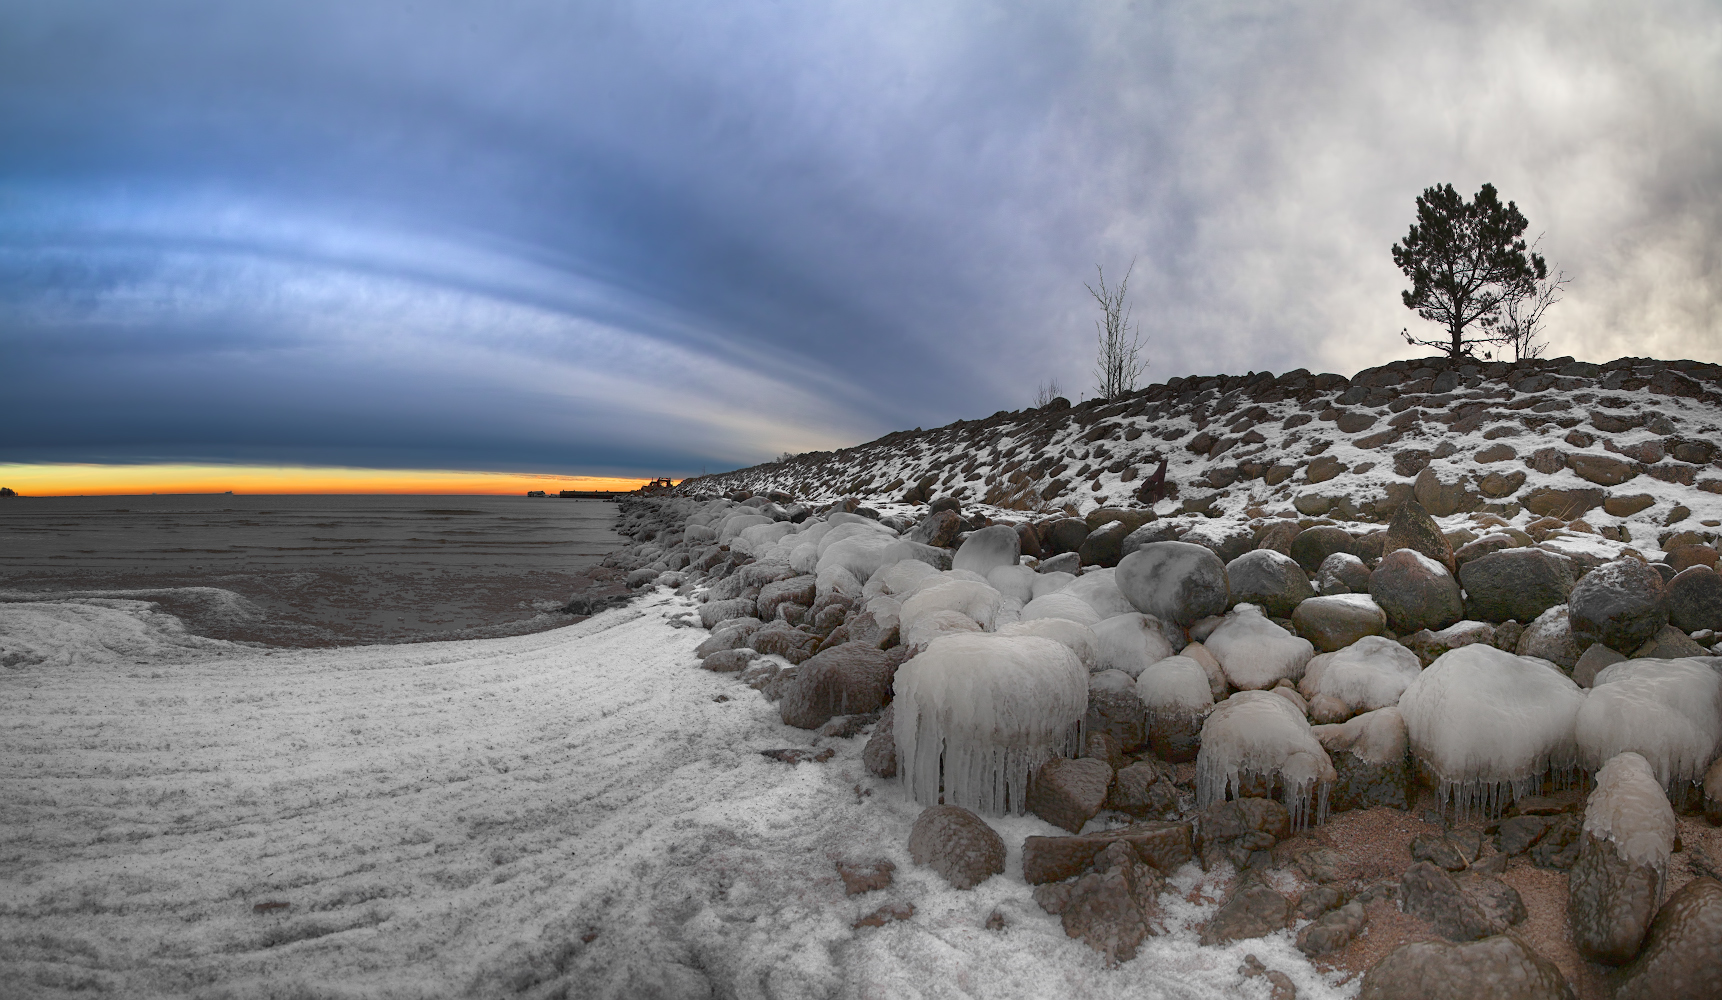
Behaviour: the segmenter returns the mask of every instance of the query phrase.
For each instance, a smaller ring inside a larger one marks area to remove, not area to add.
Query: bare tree
[[[1037,388],[1035,407],[1042,408],[1049,404],[1053,399],[1062,396],[1062,390],[1057,379],[1053,378],[1040,384]]]
[[[1513,348],[1515,361],[1541,357],[1549,345],[1536,339],[1543,329],[1543,317],[1549,307],[1561,300],[1561,291],[1572,279],[1563,272],[1546,274],[1527,286],[1517,289],[1503,300],[1504,315],[1500,327],[1505,343]],[[1534,253],[1541,241],[1540,235],[1531,248]]]
[[[1099,288],[1084,285],[1103,309],[1103,319],[1097,322],[1098,347],[1095,374],[1097,381],[1097,394],[1104,399],[1114,399],[1134,390],[1141,375],[1148,367],[1148,360],[1140,357],[1139,328],[1130,329],[1130,308],[1127,302],[1127,287],[1135,260],[1115,288],[1108,288],[1101,266],[1097,265]]]

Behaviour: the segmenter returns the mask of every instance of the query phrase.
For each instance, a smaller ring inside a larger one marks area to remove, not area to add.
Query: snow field
[[[1162,900],[1170,930],[1116,970],[1037,907],[1020,877],[1023,838],[1058,831],[1033,816],[990,820],[1008,846],[1007,873],[961,893],[907,858],[907,834],[919,808],[860,764],[862,740],[834,741],[831,762],[793,766],[762,758],[758,750],[806,744],[810,734],[781,725],[776,707],[730,677],[698,671],[690,650],[706,633],[667,628],[662,617],[686,608],[662,592],[645,603],[559,630],[499,640],[327,650],[266,651],[222,644],[183,650],[135,609],[59,612],[83,617],[83,632],[66,632],[65,660],[0,675],[0,993],[44,998],[106,990],[133,997],[929,997],[1264,998],[1267,984],[1237,974],[1246,953],[1288,973],[1306,999],[1350,996],[1296,953],[1290,931],[1222,948],[1200,947],[1194,927],[1211,916],[1225,873],[1183,868]],[[896,884],[884,891],[845,898],[835,861],[895,862]],[[889,900],[914,903],[914,917],[882,928],[854,930],[851,923]],[[994,908],[1008,920],[999,933],[981,929]]]

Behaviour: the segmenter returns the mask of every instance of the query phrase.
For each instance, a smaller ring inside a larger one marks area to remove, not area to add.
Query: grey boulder
[[[1197,544],[1167,541],[1150,543],[1125,556],[1116,570],[1115,580],[1119,590],[1137,611],[1186,627],[1203,618],[1225,614],[1229,593],[1224,564],[1212,550]]]

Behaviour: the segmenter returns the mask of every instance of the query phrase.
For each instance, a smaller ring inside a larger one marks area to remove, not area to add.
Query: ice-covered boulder
[[[950,635],[983,632],[981,625],[960,612],[940,609],[920,616],[912,626],[900,627],[900,644],[908,650],[908,655],[915,656],[924,650],[936,639]]]
[[[1398,708],[1383,708],[1354,716],[1344,723],[1312,726],[1312,733],[1328,752],[1337,775],[1329,800],[1330,810],[1337,811],[1385,806],[1407,810],[1412,797],[1414,776],[1406,726]]]
[[[1214,703],[1207,676],[1201,664],[1184,656],[1170,656],[1148,667],[1136,679],[1136,692],[1147,712],[1148,738],[1155,754],[1173,763],[1195,759],[1204,722]]]
[[[1091,570],[1078,577],[1062,588],[1059,592],[1079,599],[1090,605],[1101,619],[1135,613],[1137,609],[1127,600],[1117,586],[1115,568]]]
[[[1212,710],[1203,726],[1197,765],[1197,805],[1204,808],[1248,788],[1265,784],[1278,787],[1295,829],[1325,821],[1328,791],[1337,777],[1327,753],[1312,733],[1308,722],[1287,700],[1269,692],[1248,690],[1236,693]]]
[[[1233,609],[1203,643],[1220,663],[1231,685],[1240,690],[1268,689],[1283,678],[1296,682],[1302,677],[1305,666],[1314,654],[1313,645],[1307,640],[1295,636],[1266,618],[1256,606],[1244,604]]]
[[[817,572],[822,572],[831,567],[840,566],[848,570],[857,581],[866,581],[885,563],[887,550],[895,540],[889,535],[876,532],[860,531],[848,534],[843,533],[850,526],[844,525],[829,534],[819,543],[820,553]]]
[[[1130,613],[1104,619],[1090,628],[1095,640],[1099,669],[1117,669],[1134,678],[1152,664],[1173,655],[1173,647],[1164,634],[1162,625],[1157,619],[1138,613]]]
[[[867,580],[862,596],[868,599],[880,595],[894,595],[906,593],[926,578],[939,575],[938,571],[926,563],[915,559],[884,564]]]
[[[976,572],[984,578],[991,570],[1001,566],[1016,566],[1020,555],[1020,544],[1017,532],[1012,525],[998,524],[985,527],[971,533],[958,550],[953,558],[952,567]]]
[[[987,582],[997,590],[1006,598],[1014,600],[1020,605],[1025,605],[1034,599],[1034,585],[1037,574],[1029,567],[1018,565],[996,567],[986,574]]]
[[[1118,589],[1136,610],[1164,621],[1186,627],[1203,618],[1224,613],[1230,601],[1224,565],[1213,551],[1205,546],[1182,542],[1165,541],[1146,544],[1123,558],[1116,569],[1115,578]]]
[[[835,563],[828,565],[821,565],[815,574],[816,582],[816,591],[819,597],[835,594],[850,598],[859,598],[864,588],[863,584],[847,566]]]
[[[1033,598],[1061,591],[1077,578],[1073,573],[1058,571],[1038,571],[1032,583]]]
[[[724,520],[718,531],[717,537],[720,544],[729,544],[747,528],[757,525],[768,525],[774,522],[772,518],[756,514],[751,511],[735,514]]]
[[[979,623],[983,629],[990,631],[997,626],[997,618],[1002,602],[1002,595],[987,584],[957,579],[946,579],[917,590],[904,600],[900,617],[901,626],[905,631],[912,630],[919,618],[937,611],[956,611]]]
[[[1232,603],[1252,603],[1262,607],[1269,615],[1288,618],[1301,602],[1316,595],[1304,570],[1289,556],[1270,549],[1256,549],[1237,557],[1227,564],[1225,570]]]
[[[1052,639],[1063,644],[1073,652],[1090,672],[1102,671],[1096,637],[1090,627],[1069,619],[1057,617],[1045,617],[1020,621],[1000,626],[996,631],[1001,635],[1013,635],[1036,636]]]
[[[1088,603],[1060,591],[1038,597],[1024,605],[1020,613],[1020,621],[1029,621],[1041,618],[1064,618],[1084,625],[1091,626],[1098,624],[1101,618]]]
[[[1104,670],[1089,675],[1089,698],[1085,728],[1091,739],[1095,734],[1104,734],[1117,741],[1120,750],[1127,754],[1147,742],[1146,709],[1136,691],[1136,680],[1122,671]]]
[[[1089,674],[1074,653],[1057,641],[1038,637],[972,634],[942,636],[904,664],[895,675],[894,732],[900,769],[909,797],[927,806],[939,803],[942,787],[944,802],[988,814],[1023,813],[1030,774],[1053,756],[1073,756],[1077,749],[1077,736],[1087,705]]]
[[[1507,804],[1509,792],[1516,797],[1530,796],[1552,770],[1560,776],[1570,776],[1578,761],[1573,727],[1586,695],[1569,677],[1544,660],[1516,655],[1477,643],[1445,653],[1409,683],[1397,705],[1405,721],[1413,755],[1438,779],[1441,802],[1453,799],[1461,816],[1477,808],[1494,815]]]
[[[1308,663],[1298,690],[1308,700],[1323,694],[1338,699],[1353,713],[1368,712],[1397,705],[1404,690],[1423,670],[1416,654],[1402,645],[1380,636],[1368,636],[1337,652],[1315,655]]]
[[[1641,755],[1627,751],[1609,759],[1596,775],[1596,787],[1587,801],[1579,856],[1569,875],[1568,923],[1579,952],[1591,961],[1617,966],[1635,958],[1662,901],[1668,864],[1676,837],[1676,820],[1660,781]]]
[[[1591,692],[1576,715],[1576,741],[1585,768],[1596,769],[1622,752],[1634,752],[1647,760],[1664,789],[1673,789],[1676,783],[1698,781],[1722,748],[1722,675],[1704,662],[1687,659],[1664,660],[1647,658],[1621,661],[1596,674]]]
[[[1424,629],[1437,630],[1458,621],[1464,616],[1460,589],[1457,582],[1442,564],[1412,549],[1399,549],[1385,555],[1371,574],[1369,594],[1387,615],[1389,627],[1398,634],[1407,634]]]
[[[1232,689],[1219,662],[1202,642],[1189,642],[1175,652],[1198,662],[1207,673],[1211,692],[1216,703],[1223,700],[1231,693]]]

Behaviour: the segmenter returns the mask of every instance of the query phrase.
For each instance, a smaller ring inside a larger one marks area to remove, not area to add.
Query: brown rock
[[[1152,762],[1142,761],[1117,769],[1105,806],[1140,819],[1173,819],[1179,814],[1180,805],[1177,791],[1171,780],[1165,778]]]
[[[1423,449],[1405,449],[1394,454],[1394,470],[1396,475],[1408,478],[1416,476],[1428,465],[1431,458],[1431,452]]]
[[[1404,911],[1430,921],[1438,933],[1451,940],[1468,941],[1502,933],[1525,918],[1526,913],[1517,892],[1498,879],[1478,873],[1459,879],[1429,861],[1420,861],[1409,869],[1401,881],[1400,898]]]
[[[1219,945],[1238,940],[1262,937],[1287,927],[1292,921],[1291,904],[1286,897],[1269,887],[1249,879],[1238,888],[1204,928],[1200,940],[1203,945]]]
[[[1440,564],[1418,553],[1402,549],[1384,556],[1370,576],[1370,596],[1387,615],[1389,628],[1397,634],[1408,634],[1422,629],[1439,630],[1462,619],[1463,613],[1459,584]]]
[[[1616,966],[1632,960],[1637,954],[1657,910],[1662,883],[1661,874],[1651,865],[1635,865],[1622,858],[1612,843],[1583,832],[1578,859],[1569,874],[1568,923],[1576,948],[1587,960]]]
[[[1316,572],[1327,557],[1334,553],[1351,551],[1354,543],[1350,534],[1343,529],[1328,525],[1318,525],[1299,532],[1292,542],[1289,554],[1307,574]]]
[[[1401,549],[1410,549],[1419,552],[1444,565],[1451,574],[1456,570],[1453,549],[1441,529],[1420,502],[1414,500],[1400,506],[1390,521],[1382,547],[1384,552],[1392,552]]]
[[[702,668],[712,672],[727,673],[739,672],[745,669],[751,661],[759,657],[759,653],[752,649],[743,647],[735,649],[722,650],[709,654],[700,664]]]
[[[894,703],[884,709],[863,751],[863,762],[868,771],[876,776],[888,778],[897,776],[897,758],[894,737]]]
[[[1305,470],[1309,482],[1313,484],[1331,480],[1347,470],[1347,466],[1342,465],[1333,455],[1320,455],[1311,461]]]
[[[1415,498],[1434,516],[1443,517],[1458,513],[1474,511],[1482,502],[1480,495],[1472,487],[1471,476],[1444,467],[1439,470],[1433,466],[1422,469],[1414,484]]]
[[[1722,881],[1700,876],[1671,895],[1657,913],[1638,958],[1624,969],[1615,996],[1617,1000],[1696,1000],[1722,997]]]
[[[1680,571],[1667,585],[1664,592],[1664,601],[1671,625],[1685,632],[1692,632],[1702,629],[1722,630],[1722,576],[1708,566],[1694,565]]]
[[[1365,974],[1358,1000],[1574,1000],[1574,993],[1557,966],[1512,936],[1499,935],[1473,942],[1424,941],[1398,946]]]
[[[1094,870],[1072,883],[1039,886],[1033,895],[1047,912],[1058,915],[1068,937],[1084,940],[1113,964],[1134,958],[1139,944],[1148,936],[1157,933],[1159,877],[1125,845],[1115,841],[1094,858]]]
[[[804,662],[780,702],[780,715],[785,724],[805,729],[817,729],[835,716],[874,712],[882,707],[889,693],[894,672],[890,657],[885,651],[862,643],[847,642],[818,653]]]
[[[1170,874],[1195,856],[1191,823],[1166,821],[1138,823],[1128,827],[1069,837],[1050,837],[1032,836],[1025,839],[1023,850],[1023,870],[1025,882],[1034,885],[1063,880],[1078,874],[1089,866],[1096,854],[1114,842],[1123,842],[1133,848],[1142,860],[1164,874]]]
[[[931,867],[957,889],[970,889],[995,874],[1003,874],[1006,851],[1003,841],[991,827],[975,813],[961,807],[941,805],[925,809],[912,826],[908,846],[915,863]]]
[[[937,547],[947,547],[951,545],[958,532],[962,530],[962,523],[957,511],[946,509],[929,514],[906,536],[908,540]]]
[[[892,874],[895,870],[895,864],[888,860],[879,860],[868,863],[838,862],[836,866],[840,877],[844,884],[846,894],[851,896],[887,888],[892,882]]]
[[[1620,558],[1600,566],[1581,578],[1573,588],[1568,603],[1568,616],[1575,641],[1581,651],[1597,641],[1619,652],[1630,654],[1655,635],[1668,621],[1668,613],[1663,603],[1664,587],[1661,576],[1644,562],[1630,558]]]
[[[1665,551],[1665,562],[1677,573],[1693,566],[1704,566],[1715,570],[1718,560],[1718,553],[1715,548],[1704,544],[1688,544],[1672,547]]]
[[[1364,602],[1351,595],[1337,594],[1310,598],[1297,605],[1291,616],[1298,635],[1310,641],[1319,652],[1334,652],[1350,645],[1366,635],[1381,635],[1387,630],[1387,618],[1385,612],[1371,602]]]
[[[1628,517],[1654,505],[1654,498],[1648,494],[1634,494],[1621,496],[1612,496],[1605,499],[1602,505],[1607,514],[1617,517]]]
[[[868,915],[858,919],[852,925],[852,929],[859,929],[863,927],[881,927],[890,922],[906,920],[913,916],[915,908],[911,902],[887,903]]]
[[[1367,920],[1363,904],[1355,900],[1336,909],[1326,912],[1299,932],[1296,939],[1297,946],[1305,955],[1313,957],[1343,948],[1360,932]]]
[[[1276,519],[1265,528],[1257,542],[1257,548],[1274,550],[1286,554],[1290,553],[1292,544],[1300,529],[1295,521]]]
[[[1475,454],[1474,459],[1477,463],[1486,464],[1510,460],[1517,457],[1516,449],[1509,445],[1500,443],[1482,449]]]
[[[1510,473],[1492,472],[1482,478],[1478,484],[1479,491],[1485,496],[1497,499],[1510,496],[1523,486],[1528,475],[1522,471],[1515,471]]]
[[[1375,424],[1378,419],[1377,415],[1359,411],[1350,411],[1339,415],[1335,425],[1340,432],[1348,434],[1355,434],[1367,429]]]
[[[1027,797],[1027,808],[1046,821],[1078,834],[1084,825],[1097,814],[1103,805],[1113,776],[1112,768],[1104,761],[1091,758],[1053,758],[1039,768],[1032,778]]]
[[[1545,516],[1555,516],[1565,519],[1576,518],[1601,505],[1604,500],[1604,492],[1599,489],[1578,488],[1560,489],[1549,487],[1538,487],[1520,499],[1523,506],[1534,514]]]
[[[1636,476],[1637,472],[1631,463],[1613,457],[1590,454],[1572,454],[1567,457],[1567,464],[1579,477],[1593,483],[1604,486],[1615,486],[1625,482]]]

